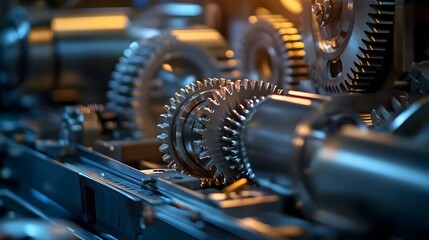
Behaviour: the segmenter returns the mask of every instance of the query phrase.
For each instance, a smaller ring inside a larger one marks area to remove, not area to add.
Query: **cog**
[[[254,103],[259,101],[258,98],[274,94],[281,94],[283,91],[276,86],[272,84],[261,81],[251,80],[238,80],[228,84],[228,87],[221,88],[220,91],[214,92],[207,102],[207,107],[203,109],[205,117],[197,119],[199,123],[194,130],[201,134],[201,140],[193,142],[198,145],[204,150],[199,156],[199,164],[205,169],[209,171],[213,174],[212,178],[222,185],[227,185],[242,177],[252,179],[253,175],[250,170],[247,164],[238,158],[231,157],[231,153],[236,153],[239,142],[237,139],[238,133],[235,129],[239,123],[245,119],[244,115],[249,113],[249,109]]]
[[[249,18],[250,26],[243,37],[239,59],[241,64],[240,69],[243,75],[251,79],[259,79],[279,86],[285,89],[289,89],[293,86],[298,84],[300,80],[304,80],[308,79],[308,69],[304,61],[304,44],[298,31],[292,22],[280,15],[271,15],[264,15],[252,16]]]
[[[338,93],[343,92],[359,93],[376,91],[383,86],[384,82],[379,80],[387,78],[388,69],[391,64],[391,55],[393,47],[393,25],[395,10],[395,0],[369,0],[365,2],[354,0],[304,0],[303,7],[302,31],[306,54],[305,60],[310,68],[310,78],[314,79],[318,89],[322,92]]]
[[[163,132],[157,137],[162,143],[159,149],[164,154],[163,159],[168,165],[168,167],[190,175],[202,178],[211,178],[212,174],[207,170],[201,167],[200,163],[198,162],[199,156],[204,150],[199,146],[198,141],[202,141],[200,132],[202,127],[198,125],[198,118],[205,118],[203,109],[207,107],[207,99],[215,93],[219,92],[220,89],[229,85],[231,81],[224,79],[211,79],[200,82],[192,83],[180,89],[180,91],[175,93],[175,97],[170,99],[170,104],[164,107],[166,113],[160,115],[164,122],[157,126]]]
[[[163,106],[174,93],[178,89],[199,79],[214,77],[229,77],[237,75],[235,68],[236,63],[227,52],[227,43],[217,31],[212,29],[177,29],[168,31],[156,37],[132,43],[124,53],[116,67],[116,71],[112,75],[112,79],[109,84],[110,90],[107,94],[108,100],[107,109],[118,112],[120,125],[117,137],[137,139],[144,137],[152,137],[158,134],[155,127],[157,121],[163,110]]]

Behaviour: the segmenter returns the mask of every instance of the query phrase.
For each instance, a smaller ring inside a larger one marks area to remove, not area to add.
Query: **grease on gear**
[[[308,80],[308,69],[304,61],[304,44],[298,31],[292,22],[280,15],[259,15],[249,17],[250,25],[241,42],[241,49],[239,57],[240,63],[240,70],[245,77],[252,79],[257,79],[277,85],[285,89],[289,89],[293,86],[298,84],[300,80]]]
[[[236,62],[229,55],[226,40],[214,29],[176,29],[167,32],[159,36],[131,44],[129,48],[124,51],[124,55],[120,60],[110,82],[110,90],[107,95],[109,100],[108,109],[119,113],[120,120],[119,125],[118,137],[138,139],[143,137],[155,137],[158,133],[154,127],[163,110],[163,106],[177,89],[200,79],[212,77],[237,77]]]
[[[391,59],[390,55],[392,51],[393,27],[395,8],[395,0],[369,0],[364,3],[356,0],[336,0],[332,1],[310,0],[304,0],[303,7],[302,31],[306,54],[306,62],[310,68],[310,78],[314,79],[318,88],[322,92],[375,92],[385,83],[380,79],[386,79]]]

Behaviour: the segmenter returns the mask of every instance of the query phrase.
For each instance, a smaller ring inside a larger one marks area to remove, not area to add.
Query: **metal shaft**
[[[308,174],[302,174],[303,178],[299,180],[310,197],[311,201],[317,204],[317,212],[312,212],[320,222],[329,222],[334,220],[322,212],[331,212],[357,220],[359,219],[378,227],[385,226],[403,230],[410,229],[414,235],[419,230],[428,231],[423,227],[427,226],[427,217],[429,213],[429,208],[423,207],[429,200],[429,151],[408,139],[400,139],[390,135],[360,130],[356,128],[347,127],[336,136],[328,137],[320,148],[312,155],[304,168]],[[337,220],[330,224],[338,224]]]
[[[295,135],[295,131],[297,124],[303,120],[320,101],[313,101],[308,99],[286,96],[271,96],[258,105],[252,114],[245,123],[241,132],[242,151],[249,161],[254,172],[265,172],[276,173],[284,175],[289,173],[289,165],[287,160],[292,156],[293,150],[293,146],[292,141]]]

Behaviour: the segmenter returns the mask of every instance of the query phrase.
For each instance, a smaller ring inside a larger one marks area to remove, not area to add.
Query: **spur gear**
[[[155,137],[157,133],[154,127],[163,109],[163,105],[176,90],[199,79],[211,77],[236,77],[238,73],[235,69],[236,63],[228,53],[227,43],[217,31],[212,29],[178,29],[169,31],[159,36],[138,42],[132,43],[118,63],[110,81],[110,90],[107,95],[109,100],[107,108],[116,112],[120,115],[119,133],[120,137],[137,139],[143,137]]]
[[[304,61],[304,44],[298,31],[292,22],[280,15],[259,15],[249,17],[250,25],[241,42],[241,50],[239,56],[241,73],[246,77],[252,79],[259,79],[279,86],[285,89],[289,89],[293,86],[298,84],[300,80],[304,80],[308,79],[308,69]]]
[[[202,127],[196,128],[198,124],[197,118],[205,118],[203,109],[207,107],[207,99],[224,87],[230,85],[230,80],[220,79],[211,79],[200,82],[192,83],[184,87],[174,94],[175,97],[170,99],[170,105],[164,106],[166,113],[160,115],[164,123],[158,124],[158,128],[163,132],[157,137],[162,143],[159,150],[164,153],[163,160],[168,163],[168,167],[184,173],[202,178],[211,178],[212,174],[201,166],[198,161],[199,155],[203,151],[197,143],[202,140],[201,135],[198,131]]]
[[[370,0],[366,1],[350,0],[304,0],[303,7],[302,31],[306,54],[306,62],[310,68],[310,78],[314,79],[317,86],[321,92],[353,92],[357,93],[368,92],[373,92],[379,89],[384,83],[381,79],[386,79],[391,59],[393,36],[393,25],[395,10],[395,0]]]
[[[220,130],[224,124],[225,118],[236,108],[247,99],[251,99],[272,94],[279,94],[283,91],[273,85],[262,81],[250,80],[238,80],[234,81],[221,79],[210,79],[203,82],[198,82],[187,86],[175,94],[175,99],[170,100],[170,106],[165,107],[167,113],[162,115],[165,121],[157,126],[164,132],[157,137],[163,142],[159,150],[165,154],[163,160],[168,163],[169,167],[188,174],[205,180],[204,184],[209,185],[224,186],[229,183],[242,176],[237,173],[237,169],[231,168],[230,164],[224,161],[224,153],[222,149],[222,133]]]
[[[237,123],[229,115],[239,118],[245,118],[242,114],[246,114],[248,109],[258,98],[274,94],[280,94],[284,92],[275,85],[261,81],[251,80],[239,80],[230,83],[228,87],[224,87],[210,97],[207,102],[207,107],[203,109],[203,118],[199,118],[195,130],[201,134],[202,139],[193,143],[198,145],[204,150],[199,156],[199,162],[203,168],[212,172],[214,179],[222,185],[229,184],[242,177],[252,178],[252,173],[246,170],[246,165],[236,159],[231,159],[228,154],[228,150],[235,151],[225,146],[227,143],[234,146],[240,142],[236,140],[237,136],[233,129],[233,125]]]

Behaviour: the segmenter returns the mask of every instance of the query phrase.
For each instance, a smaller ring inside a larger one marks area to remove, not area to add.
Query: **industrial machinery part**
[[[289,170],[289,165],[284,160],[289,158],[293,151],[292,141],[297,125],[318,108],[325,110],[325,115],[321,115],[318,124],[323,127],[319,133],[323,135],[333,132],[339,125],[347,123],[363,126],[360,118],[347,114],[346,105],[352,106],[358,102],[356,96],[342,97],[333,101],[327,97],[295,91],[289,91],[287,96],[273,95],[266,98],[257,98],[239,99],[235,105],[219,104],[218,108],[226,108],[220,116],[221,120],[215,120],[218,124],[207,130],[212,135],[221,135],[220,139],[214,151],[219,160],[215,166],[221,171],[235,171],[235,175],[229,173],[229,182],[240,177],[253,178],[255,173],[268,172],[273,175],[281,173],[286,174]],[[227,96],[223,102],[229,102],[232,97]],[[209,114],[207,123],[213,120]],[[266,164],[265,159],[270,159],[270,164]]]
[[[132,43],[128,49],[124,51],[124,55],[116,66],[116,70],[113,74],[113,78],[110,82],[110,90],[108,94],[109,102],[107,106],[109,109],[119,113],[121,118],[120,125],[121,137],[126,138],[139,139],[143,137],[153,137],[157,136],[156,125],[160,115],[163,111],[163,106],[174,93],[178,89],[203,78],[218,77],[237,77],[235,69],[236,64],[229,52],[226,41],[215,29],[177,29],[168,31],[157,37],[139,42]]]
[[[116,114],[111,112],[105,111],[103,105],[95,104],[89,105],[76,105],[66,106],[63,111],[60,124],[58,125],[59,131],[57,137],[52,139],[44,139],[39,137],[36,141],[36,148],[50,156],[59,157],[71,156],[71,155],[75,154],[77,146],[82,145],[89,147],[93,147],[96,141],[101,141],[111,136],[113,131],[117,129],[117,121]]]
[[[281,93],[282,91],[275,86],[262,81],[250,80],[245,80],[227,81],[215,79],[213,80],[206,80],[202,83],[188,85],[179,92],[175,94],[176,99],[171,102],[171,106],[166,106],[167,114],[162,115],[165,119],[164,123],[158,126],[164,131],[158,137],[163,143],[159,150],[165,154],[163,160],[168,162],[170,167],[186,173],[207,180],[202,184],[221,186],[232,182],[236,179],[243,176],[236,173],[236,169],[230,169],[225,166],[222,156],[221,140],[222,136],[218,130],[222,126],[224,119],[230,109],[238,107],[241,102],[247,99]]]
[[[24,9],[20,8],[16,8],[10,9],[9,0],[6,0],[1,2],[0,11],[0,70],[0,107],[10,100],[10,89],[15,89],[23,83],[27,74],[24,70],[27,66],[27,49],[28,45],[27,40],[30,30],[30,26]]]
[[[240,68],[244,77],[251,79],[256,79],[275,84],[286,90],[292,88],[298,84],[300,80],[308,80],[308,69],[304,61],[304,44],[298,31],[292,22],[280,15],[258,15],[249,17],[250,26],[242,38],[241,43],[241,49],[238,56],[240,61]]]
[[[406,86],[401,88],[395,89],[397,93],[394,93],[389,104],[380,106],[372,110],[372,121],[377,129],[387,130],[391,132],[395,132],[394,130],[390,129],[392,121],[396,117],[403,112],[415,111],[411,109],[418,109],[421,107],[417,106],[410,107],[415,101],[421,102],[421,98],[425,96],[429,93],[429,62],[425,61],[423,62],[417,63],[413,66],[405,79],[406,81]],[[407,119],[409,117],[404,117],[403,120]],[[417,103],[413,105],[420,105]]]
[[[429,198],[429,177],[427,173],[429,169],[427,142],[422,142],[417,138],[408,138],[398,137],[391,134],[364,131],[351,127],[345,127],[336,133],[328,136],[322,140],[313,134],[303,131],[294,139],[295,153],[293,160],[293,172],[292,176],[297,192],[298,202],[306,215],[324,224],[353,231],[361,231],[372,232],[381,236],[388,236],[395,235],[405,239],[416,239],[428,234],[426,219],[429,210],[420,207],[422,203],[427,202]],[[305,122],[296,129],[306,129]]]
[[[0,75],[1,81],[0,85],[1,97],[1,104],[5,107],[14,107],[18,105],[30,107],[38,102],[70,103],[74,104],[79,103],[86,104],[104,101],[104,93],[107,89],[107,80],[120,54],[135,38],[129,30],[129,13],[124,10],[98,10],[88,11],[78,10],[71,12],[65,11],[57,13],[45,12],[33,15],[24,11],[18,7],[14,7],[8,14],[9,18],[6,22],[6,26],[0,26]],[[32,100],[24,101],[23,95],[30,96]],[[33,25],[35,26],[30,26],[30,17]],[[93,65],[96,61],[98,66]]]
[[[310,68],[310,78],[314,79],[321,92],[373,92],[379,90],[386,80],[390,65],[393,46],[393,24],[395,9],[395,0],[385,0],[381,1],[371,0],[363,2],[354,0],[304,0],[303,4],[302,23],[302,31],[306,54],[306,62]]]

